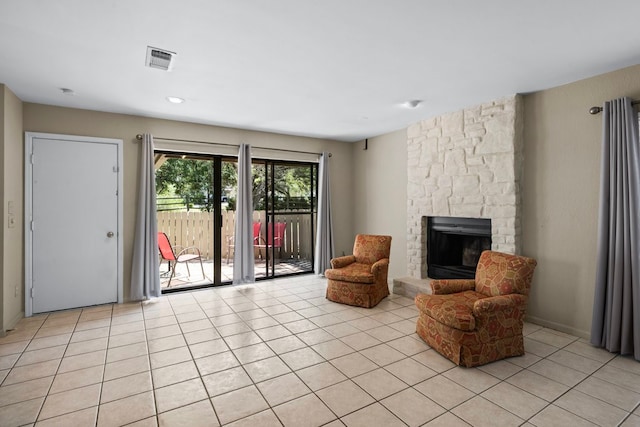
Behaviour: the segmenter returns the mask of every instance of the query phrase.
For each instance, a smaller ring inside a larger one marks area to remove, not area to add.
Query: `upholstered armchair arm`
[[[476,318],[491,316],[498,312],[507,312],[516,309],[524,312],[527,301],[527,297],[519,294],[508,294],[510,295],[505,295],[483,298],[475,301],[473,308],[473,313]]]
[[[475,280],[471,279],[442,279],[438,280],[432,280],[430,284],[432,292],[432,294],[436,295],[456,293],[475,289]]]
[[[356,261],[355,256],[351,255],[347,256],[344,256],[331,259],[331,264],[332,268],[342,268]]]
[[[385,277],[388,270],[389,260],[388,258],[383,258],[374,263],[371,268],[371,271],[374,276],[378,276],[382,273]]]

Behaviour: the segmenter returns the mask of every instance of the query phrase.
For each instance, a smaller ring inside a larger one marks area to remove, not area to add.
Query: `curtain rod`
[[[598,114],[603,111],[603,107],[598,106],[594,106],[589,109],[589,113],[593,115],[594,115]],[[640,100],[634,100],[636,101],[632,101],[632,105],[635,105],[640,104]]]
[[[190,140],[169,138],[157,137],[154,136],[154,139],[162,140],[167,141],[196,143],[216,145],[226,146],[233,147],[239,147],[239,144],[234,144],[214,142],[208,141]],[[322,153],[311,152],[295,150],[286,149],[282,149],[263,147],[251,147],[262,150],[267,150],[285,152],[297,153],[302,154],[321,155]],[[136,139],[140,141],[142,140],[143,136],[142,134],[137,134]],[[332,153],[328,153],[328,157],[332,157]]]

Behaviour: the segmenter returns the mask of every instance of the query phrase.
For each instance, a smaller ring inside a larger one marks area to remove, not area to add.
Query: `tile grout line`
[[[274,409],[274,406],[271,405],[262,392],[253,378],[246,369],[245,367],[245,363],[241,363],[237,358],[236,354],[232,351],[234,350],[230,348],[231,353],[233,354],[236,359],[240,364],[240,365],[247,376],[251,381],[253,386],[260,394],[264,400],[267,404],[268,408],[275,416],[278,421],[283,425],[285,424],[283,422],[280,418],[277,413]],[[296,373],[285,361],[281,359],[279,354],[277,353],[269,346],[267,341],[262,340],[262,338],[260,335],[256,334],[261,339],[261,343],[266,345],[270,350],[274,352],[275,356],[268,357],[264,359],[259,359],[255,361],[250,362],[248,363],[253,363],[261,360],[265,360],[270,358],[273,357],[277,357],[279,361],[283,363],[289,370],[290,368],[290,372],[277,376],[269,378],[269,379],[262,381],[262,382],[281,377],[290,373],[293,373],[302,383],[306,385],[302,379],[300,379]],[[311,393],[304,394],[303,396],[299,396],[297,397],[284,402],[282,402],[275,406],[279,406],[282,405],[299,398],[306,396],[310,394],[315,394],[314,390],[309,389]],[[252,414],[242,418],[233,421],[231,422],[236,422],[250,417],[256,415],[257,413],[256,414]],[[335,413],[332,412],[330,408],[326,408],[329,409],[336,417],[336,419],[339,419]],[[282,324],[277,321],[279,326],[287,327]],[[308,345],[307,347],[305,342],[305,347],[303,348],[310,348]],[[250,346],[246,346],[244,347],[239,347],[241,348],[245,348]],[[322,401],[317,395],[316,397],[321,401]],[[249,326],[252,330],[253,331],[255,332],[255,330]],[[295,334],[291,333],[293,337]],[[296,311],[294,310],[290,310],[294,312]],[[257,343],[253,345],[261,344]],[[265,410],[258,412],[259,413],[264,411]],[[234,309],[230,307],[232,310]],[[330,421],[331,422],[334,420]]]
[[[39,419],[45,404],[49,396],[57,375],[61,366],[67,351],[72,336],[77,326],[78,320],[75,321],[73,330],[70,335],[62,356],[59,361],[56,369],[56,373],[54,374],[50,384],[45,395],[39,410],[34,421],[34,423],[39,421]],[[49,314],[44,322],[38,330],[38,331],[44,327],[44,323],[49,319]],[[30,342],[30,343],[35,339],[35,335]],[[82,309],[78,317],[79,318],[82,312]]]
[[[576,416],[589,422],[593,422],[592,421],[573,411],[564,408],[555,404],[557,401],[567,394],[572,391],[580,391],[575,389],[577,386],[593,376],[595,373],[604,367],[613,360],[615,359],[615,357],[603,363],[597,360],[591,359],[585,356],[577,355],[586,358],[599,363],[602,363],[600,367],[591,373],[589,374],[583,373],[585,372],[577,371],[588,375],[573,386],[567,386],[566,384],[560,383],[565,386],[569,387],[566,391],[562,393],[553,400],[552,401],[548,401],[537,396],[535,396],[543,400],[548,403],[544,407],[528,418],[525,422],[528,422],[540,413],[550,406],[555,406],[561,409],[571,413]],[[527,370],[541,361],[546,360],[551,356],[563,350],[574,354],[576,354],[568,350],[564,349],[580,339],[577,337],[576,339],[565,345],[561,347],[557,347],[553,346],[556,350],[543,357],[539,360],[525,368],[522,370]],[[609,403],[598,398],[585,393],[588,396],[602,402],[615,408],[626,412],[625,410],[615,406]],[[532,372],[549,379],[555,382],[555,380],[549,378],[544,375],[531,371]],[[548,360],[550,361],[564,367],[572,369],[561,364],[553,361],[554,360]],[[528,393],[528,391],[521,388],[515,385],[510,384]],[[626,419],[632,412],[627,414],[627,416],[622,420]],[[514,374],[506,379],[511,378],[511,377],[518,374]],[[502,409],[504,409],[508,411],[507,407]],[[536,338],[529,338],[534,340]],[[546,329],[542,328],[538,330]],[[549,345],[551,344],[543,343]],[[535,341],[542,342],[537,340]]]
[[[158,424],[159,415],[154,383],[152,362],[151,361],[151,353],[149,347],[149,341],[147,333],[146,320],[144,307],[144,303],[141,303],[141,308],[143,320],[145,344],[147,349],[147,360],[149,368],[149,373],[151,384],[151,393],[153,398],[154,410],[154,417],[156,420],[156,424]],[[173,313],[173,307],[171,307],[172,311]]]
[[[334,415],[335,419],[327,423],[327,424],[340,419],[334,411],[326,405],[322,399],[318,396],[314,390],[310,389],[306,383],[300,378],[296,371],[291,368],[281,357],[281,354],[285,354],[289,352],[279,354],[274,351],[275,356],[257,360],[258,361],[267,359],[273,357],[277,357],[290,371],[290,372],[267,379],[261,382],[269,381],[269,380],[282,377],[291,373],[303,384],[308,388],[310,392],[305,394],[280,403],[275,406],[279,406],[303,397],[309,395],[313,395]],[[252,382],[255,388],[256,388],[263,398],[280,423],[284,425],[284,424],[274,409],[275,407],[271,405],[262,393],[254,380],[244,368],[244,364],[242,362],[241,365]],[[305,342],[302,341],[306,346],[292,351],[299,350],[305,348],[315,352],[313,348]],[[330,363],[328,360],[321,356],[325,362],[320,362],[316,364],[308,366],[309,367],[318,365],[322,363]],[[297,310],[290,308],[287,303],[279,302],[287,307],[293,312],[297,313]],[[262,339],[261,343],[266,344],[273,352],[273,349],[268,345],[268,341],[265,341],[258,335]],[[311,330],[323,329],[316,324],[316,328]],[[290,332],[291,336],[296,336],[296,334],[287,329]],[[286,328],[286,323],[284,324],[277,322],[282,326]],[[241,419],[244,419],[250,417],[256,414],[253,414]],[[308,320],[310,319],[303,316],[303,318]],[[348,380],[350,378],[346,378],[344,381]],[[326,388],[331,387],[332,385],[325,387]],[[253,361],[252,363],[257,362]]]
[[[631,411],[627,413],[625,417],[617,424],[618,427],[622,425],[627,419],[631,419],[630,418],[639,407],[640,409],[640,400],[631,410]]]
[[[34,422],[40,421],[39,418],[42,413],[45,404],[51,393],[50,393],[61,366],[69,347],[71,343],[71,339],[77,327],[80,318],[84,309],[81,309],[77,319],[76,320],[72,331],[69,336],[69,340],[68,340],[63,353],[59,360],[58,365],[56,371],[44,397],[42,404],[37,414]],[[40,330],[49,318],[49,314],[39,329]],[[54,418],[63,415],[67,415],[66,414],[59,414],[50,418]],[[87,409],[88,408],[83,408],[80,410]],[[31,340],[35,339],[35,334],[33,339]],[[62,392],[70,391],[66,390]],[[76,410],[71,412],[77,412]],[[99,399],[98,402],[99,405]]]
[[[29,342],[22,351],[19,356],[9,369],[7,375],[2,382],[3,385],[9,376],[22,356],[27,350],[34,338],[43,326],[46,321],[49,317],[48,313],[46,317],[42,323],[37,329],[33,335],[29,340]],[[53,383],[55,376],[55,374],[50,384],[44,397],[39,397],[29,400],[34,400],[42,398],[42,402],[39,406],[34,423],[38,418],[43,408],[45,402]],[[62,358],[61,358],[57,368],[56,373],[58,371]],[[21,403],[20,401],[15,403]]]
[[[214,412],[219,425],[221,426],[223,425],[221,421],[217,411],[205,383],[204,382],[202,373],[196,362],[192,352],[189,344],[184,336],[183,332],[183,338],[187,344],[193,363],[198,373],[198,377],[205,391],[207,397],[206,399]],[[207,319],[211,324],[211,326],[216,333],[222,338],[217,327],[213,323],[207,315]],[[197,304],[206,316],[206,312],[201,306],[199,301],[195,300]],[[234,357],[239,364],[239,362],[237,359],[234,353]],[[227,346],[226,342],[223,340]],[[178,324],[180,323],[178,320]],[[239,365],[242,366],[242,364]]]
[[[105,352],[105,357],[104,362],[102,366],[102,372],[100,385],[100,389],[95,416],[94,425],[97,426],[99,421],[102,395],[104,386],[106,369],[107,363],[107,359],[109,350],[109,346],[111,338],[111,329],[113,322],[113,305],[111,305],[108,330],[107,333],[107,340]]]

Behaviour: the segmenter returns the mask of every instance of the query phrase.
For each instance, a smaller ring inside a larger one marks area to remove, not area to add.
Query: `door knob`
[[[108,233],[107,231],[107,236],[108,238],[112,238],[114,236],[114,232],[110,231]]]

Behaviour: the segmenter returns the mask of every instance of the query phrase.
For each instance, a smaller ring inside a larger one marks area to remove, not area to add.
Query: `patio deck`
[[[203,278],[199,263],[196,261],[189,263],[190,277],[188,274],[186,263],[181,263],[176,266],[176,273],[171,282],[170,289],[184,288],[194,286],[206,285],[213,283],[213,271],[214,269],[213,260],[204,260],[203,265],[206,278]],[[306,259],[282,259],[276,261],[275,268],[275,277],[291,274],[306,272],[312,272],[313,267],[310,260]],[[233,260],[228,264],[223,260],[221,267],[221,274],[222,282],[231,283],[233,279]],[[167,289],[170,275],[166,261],[161,263],[160,268],[161,289]],[[255,259],[255,278],[266,278],[266,261],[262,259]]]

